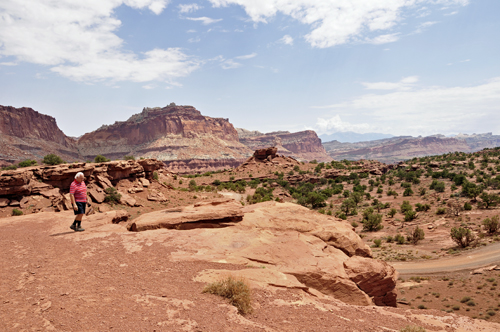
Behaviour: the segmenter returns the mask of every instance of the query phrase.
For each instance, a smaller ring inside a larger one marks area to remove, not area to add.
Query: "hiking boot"
[[[73,230],[76,231],[77,230],[76,225],[73,224],[69,227]]]
[[[79,227],[75,229],[75,231],[80,232],[84,231],[86,230],[80,227]]]

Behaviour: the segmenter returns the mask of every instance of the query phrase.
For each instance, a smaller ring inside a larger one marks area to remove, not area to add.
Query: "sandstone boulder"
[[[104,189],[106,189],[113,186],[111,182],[108,178],[103,175],[96,175],[96,183]]]
[[[382,261],[370,259],[364,257],[354,256],[344,262],[344,266],[348,276],[352,280],[357,284],[360,289],[373,298],[375,305],[396,306],[397,295],[395,289],[395,283],[397,279],[397,271],[390,265]]]
[[[255,158],[259,160],[266,160],[264,159],[270,160],[276,157],[276,154],[278,150],[275,146],[267,148],[255,150],[254,155]]]
[[[0,207],[5,207],[9,205],[10,201],[9,199],[5,198],[0,198]]]
[[[145,178],[140,178],[138,179],[140,184],[144,187],[146,187],[146,188],[150,186],[150,181]]]
[[[58,188],[54,188],[46,190],[40,192],[40,196],[41,195],[46,198],[52,199],[61,195],[60,189]]]
[[[100,203],[104,202],[105,196],[106,194],[103,189],[95,185],[89,185],[87,189],[87,191],[89,195],[94,202]]]
[[[23,197],[20,202],[20,207],[24,209],[24,208],[28,207],[29,204],[28,204],[30,200],[30,196],[25,196],[27,197]]]
[[[189,206],[169,209],[148,213],[140,216],[133,221],[127,228],[132,231],[141,231],[162,228],[189,228],[191,223],[203,223],[212,225],[225,222],[242,220],[243,214],[240,203],[230,199],[219,200],[199,203]]]
[[[120,204],[125,205],[132,206],[130,207],[136,206],[137,203],[136,200],[129,195],[125,193],[121,192],[120,191],[121,196],[119,202]]]
[[[150,201],[155,201],[164,202],[168,200],[164,195],[163,193],[159,191],[154,189],[149,192],[147,199]]]

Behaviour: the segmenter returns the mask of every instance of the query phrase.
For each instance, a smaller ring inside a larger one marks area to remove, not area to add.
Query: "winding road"
[[[412,262],[398,262],[392,264],[397,271],[402,275],[413,275],[417,274],[421,275],[430,274],[434,274],[446,272],[456,272],[466,270],[470,270],[491,265],[500,264],[500,243],[495,243],[490,245],[476,249],[469,250],[459,255],[447,258],[426,261]]]

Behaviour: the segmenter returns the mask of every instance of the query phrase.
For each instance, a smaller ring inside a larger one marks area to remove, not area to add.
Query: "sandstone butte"
[[[42,159],[46,154],[55,153],[68,160],[73,160],[78,157],[76,142],[72,139],[66,136],[58,127],[54,118],[50,116],[41,114],[30,108],[16,108],[9,106],[0,106],[0,165],[6,164],[31,158]]]
[[[0,297],[2,305],[0,329],[4,331],[30,330],[93,331],[113,330],[126,331],[396,331],[408,325],[419,325],[430,331],[499,331],[498,324],[433,310],[422,311],[395,308],[395,285],[397,274],[390,264],[371,258],[371,251],[346,222],[288,203],[267,202],[244,207],[238,202],[228,199],[209,201],[186,207],[150,212],[126,223],[127,212],[115,211],[91,215],[85,219],[86,231],[82,233],[69,232],[68,225],[73,216],[71,212],[48,212],[0,219],[0,250],[4,253],[1,272]],[[221,297],[201,293],[205,284],[230,276],[245,279],[252,289],[252,313],[243,317]]]
[[[54,118],[39,113],[30,108],[0,107],[0,166],[6,165],[28,159],[41,160],[46,154],[54,153],[69,161],[93,160],[96,155],[103,155],[111,159],[121,159],[126,155],[132,155],[136,157],[155,158],[164,162],[171,171],[181,172],[190,171],[203,171],[235,167],[250,157],[254,149],[276,145],[280,154],[293,157],[300,160],[309,160],[316,159],[322,161],[329,159],[315,132],[307,131],[295,133],[281,132],[255,135],[251,137],[243,134],[240,138],[241,130],[237,131],[227,119],[204,116],[192,106],[179,106],[172,104],[162,108],[144,108],[142,112],[131,116],[127,121],[116,122],[112,125],[104,125],[95,131],[85,134],[77,140],[66,136],[58,127]]]

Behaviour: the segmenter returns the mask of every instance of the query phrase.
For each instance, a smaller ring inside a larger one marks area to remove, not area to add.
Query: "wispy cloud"
[[[286,35],[282,37],[278,42],[282,43],[286,45],[293,45],[294,41],[294,40],[290,35]]]
[[[372,90],[410,90],[418,80],[418,76],[409,76],[411,77],[406,77],[402,79],[398,82],[376,82],[372,83],[368,82],[362,82],[362,86],[363,84],[367,89]]]
[[[189,74],[200,66],[201,62],[185,54],[178,48],[156,49],[137,54],[123,49],[123,40],[114,33],[122,23],[115,17],[114,10],[123,4],[136,9],[147,8],[156,15],[160,14],[168,4],[169,0],[109,0],[72,2],[62,1],[36,1],[32,2],[11,0],[2,0],[0,4],[0,11],[5,19],[0,20],[0,55],[15,57],[17,61],[49,66],[53,72],[73,80],[90,82],[103,80],[144,82],[151,81],[160,81],[169,82]]]
[[[5,66],[16,66],[19,64],[15,62],[0,62],[0,65]]]
[[[458,11],[452,11],[454,12],[446,13],[445,12],[444,16],[450,16],[458,14]]]
[[[192,3],[194,4],[182,4],[178,5],[179,11],[179,13],[190,13],[198,10],[204,7],[197,5],[199,4]]]
[[[201,41],[200,37],[194,37],[196,38],[192,38],[188,39],[188,42],[191,43],[196,43]]]
[[[186,19],[194,21],[200,21],[202,24],[207,25],[215,23],[222,21],[222,19],[214,19],[207,17],[186,17]]]
[[[242,66],[242,64],[234,61],[235,60],[229,59],[228,60],[224,60],[221,65],[223,69],[234,69]]]
[[[345,102],[327,106],[336,114],[331,119],[318,119],[318,128],[330,128],[325,124],[334,123],[329,126],[335,128],[334,124],[339,122],[337,116],[341,112],[344,116],[353,115],[353,119],[359,118],[362,113],[363,123],[354,122],[353,126],[362,126],[356,131],[365,133],[370,131],[387,132],[397,135],[427,135],[439,132],[444,134],[468,131],[473,132],[496,131],[500,130],[500,76],[479,85],[449,87],[433,86],[414,88],[408,90],[400,89],[384,94],[366,94]],[[370,124],[369,128],[363,129],[368,122]]]
[[[235,59],[244,60],[253,58],[257,56],[257,53],[251,53],[251,54],[239,56],[235,57]]]
[[[405,19],[405,9],[410,8],[417,11],[425,7],[424,12],[429,11],[437,5],[452,7],[465,6],[470,2],[466,0],[421,0],[417,1],[401,0],[352,0],[348,1],[330,0],[317,0],[313,1],[297,0],[266,0],[264,6],[262,1],[248,0],[208,0],[216,7],[227,6],[234,4],[242,6],[252,21],[258,23],[265,23],[279,13],[290,16],[304,24],[311,25],[312,31],[304,37],[313,47],[324,48],[362,40],[381,44],[396,41],[399,37],[397,32],[386,33],[372,39],[367,37],[372,34],[393,29]]]

